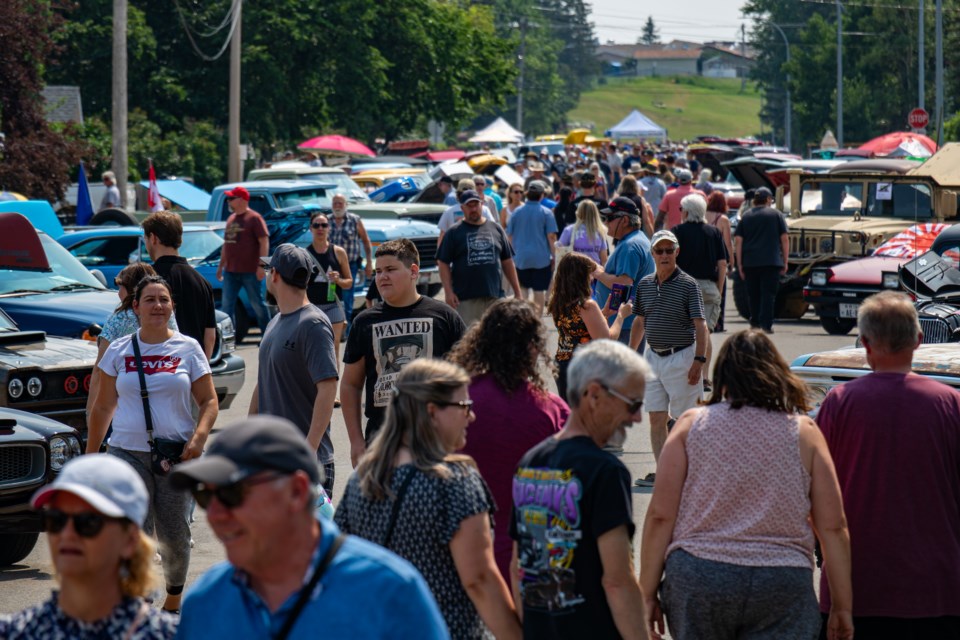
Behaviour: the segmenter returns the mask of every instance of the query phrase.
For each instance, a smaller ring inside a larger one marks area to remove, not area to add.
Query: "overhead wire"
[[[174,4],[181,24],[193,50],[198,57],[208,62],[212,62],[217,60],[223,55],[230,43],[236,31],[242,0],[232,0],[230,8],[223,21],[220,26],[213,31],[210,35],[215,35],[224,28],[224,25],[229,21],[230,29],[223,44],[217,53],[211,56],[202,51],[194,39],[194,34],[181,8],[178,0],[174,0]],[[195,34],[199,37],[207,37],[200,34]]]

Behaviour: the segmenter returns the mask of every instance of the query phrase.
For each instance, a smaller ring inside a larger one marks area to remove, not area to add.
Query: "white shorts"
[[[648,344],[644,354],[656,378],[647,382],[644,398],[644,404],[647,412],[668,412],[670,416],[677,418],[686,410],[696,407],[702,396],[702,381],[698,380],[695,385],[690,385],[687,379],[688,372],[693,363],[696,347],[693,345],[676,353],[666,356],[658,356]]]
[[[721,293],[717,287],[716,282],[712,280],[701,280],[697,280],[701,290],[704,313],[708,329],[711,333],[719,320],[721,299]]]

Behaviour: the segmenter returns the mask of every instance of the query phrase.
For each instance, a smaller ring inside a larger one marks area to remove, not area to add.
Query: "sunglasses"
[[[674,247],[669,247],[671,248],[655,249],[654,248],[653,253],[657,255],[673,255],[677,249]]]
[[[217,498],[221,505],[228,509],[234,509],[240,507],[244,502],[250,487],[269,482],[283,476],[282,474],[274,473],[250,479],[246,479],[229,485],[212,487],[204,484],[199,484],[192,488],[191,492],[197,504],[203,509],[207,509],[213,497]]]
[[[521,194],[524,192],[521,190],[512,190],[511,193],[514,194]]]
[[[58,534],[63,531],[69,520],[73,521],[74,530],[81,538],[93,538],[101,532],[106,522],[111,521],[123,521],[123,518],[115,518],[106,516],[99,513],[89,512],[70,514],[54,509],[46,509],[41,513],[45,532],[49,533]]]
[[[472,409],[474,402],[471,400],[464,400],[456,402],[441,402],[433,403],[439,406],[444,408],[454,406],[461,408],[465,414],[469,414]]]
[[[612,396],[626,403],[628,412],[631,414],[637,413],[643,405],[643,400],[635,400],[622,394],[602,383],[597,383]]]
[[[329,228],[329,223],[313,223],[312,222],[311,227],[315,229],[325,228]]]

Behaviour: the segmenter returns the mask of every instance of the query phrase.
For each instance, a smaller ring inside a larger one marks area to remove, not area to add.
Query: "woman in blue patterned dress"
[[[150,606],[144,599],[155,583],[152,541],[140,530],[148,511],[148,491],[136,471],[124,461],[107,454],[92,454],[76,458],[67,463],[55,481],[37,492],[32,499],[33,508],[40,509],[60,589],[46,601],[8,617],[0,617],[0,638],[7,640],[97,640],[111,638],[130,640],[169,640],[175,637],[177,619]]]
[[[487,637],[488,629],[499,639],[520,638],[522,633],[513,601],[494,560],[491,515],[495,508],[490,492],[471,457],[454,454],[466,444],[466,429],[474,418],[468,393],[469,376],[461,367],[445,361],[423,358],[406,365],[396,382],[383,426],[350,478],[334,517],[343,532],[357,535],[382,545],[413,563],[427,581],[454,639]]]

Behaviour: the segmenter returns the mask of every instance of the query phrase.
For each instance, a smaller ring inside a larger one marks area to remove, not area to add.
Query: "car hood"
[[[831,276],[827,284],[847,284],[882,285],[882,272],[897,272],[899,266],[909,259],[885,256],[872,256],[865,258],[840,263],[830,267]]]
[[[364,220],[364,225],[372,242],[380,242],[402,238],[437,237],[438,231],[436,225],[405,219],[392,220],[376,219]]]
[[[0,365],[12,368],[27,367],[41,367],[47,369],[64,369],[91,366],[95,361],[98,351],[93,342],[49,336],[45,341],[33,341],[21,343],[3,343],[2,339],[14,337],[0,334]]]
[[[0,307],[10,315],[21,329],[26,331],[35,330],[45,331],[49,334],[71,337],[79,337],[90,324],[103,325],[119,303],[116,292],[103,290],[88,290],[83,291],[40,294],[0,296]]]
[[[921,345],[914,353],[912,368],[913,373],[952,376],[960,376],[960,347],[955,343]],[[864,348],[847,349],[821,352],[797,359],[793,364],[808,367],[837,368],[855,369],[869,369]]]

